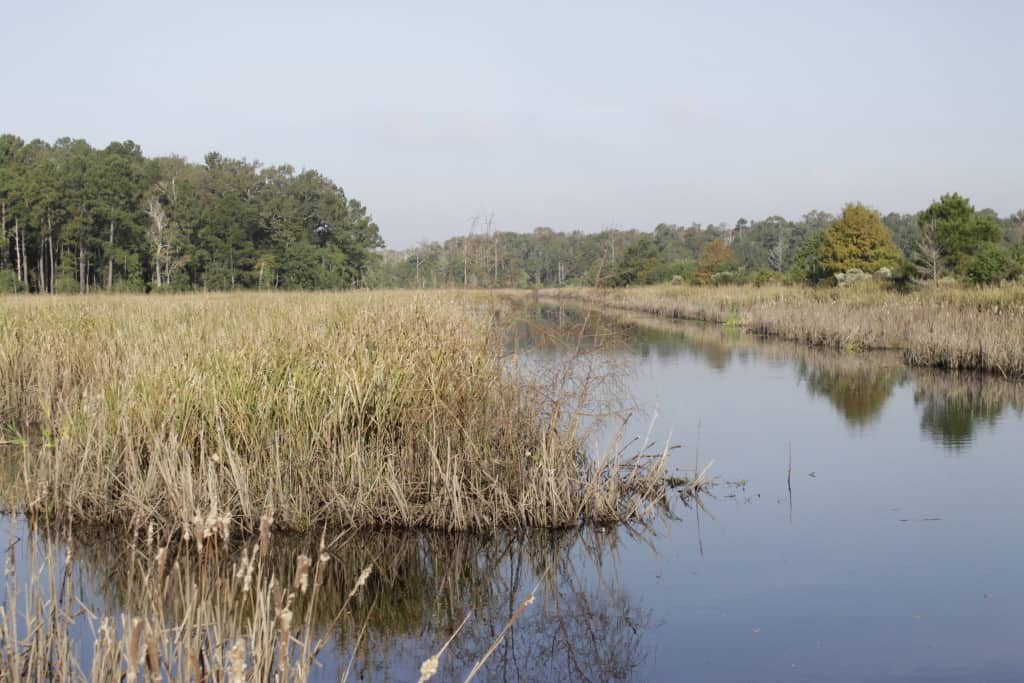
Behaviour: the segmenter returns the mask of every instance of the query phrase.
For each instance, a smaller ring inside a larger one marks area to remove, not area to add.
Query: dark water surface
[[[373,562],[376,571],[349,618],[332,628],[334,638],[316,680],[336,680],[352,658],[353,679],[416,680],[420,663],[443,643],[470,610],[473,617],[445,655],[437,680],[461,679],[533,589],[536,594],[477,680],[910,681],[1024,681],[1024,385],[999,378],[903,368],[897,355],[839,353],[756,339],[737,330],[644,318],[618,328],[616,347],[597,351],[625,369],[622,391],[638,403],[626,433],[644,435],[655,412],[652,441],[681,445],[671,454],[671,469],[690,475],[697,461],[723,482],[694,506],[674,505],[675,519],[656,521],[651,529],[603,529],[488,537],[398,532],[351,536],[336,547],[320,624],[329,624],[362,567]],[[117,612],[119,555],[116,544],[98,540],[76,552],[84,599]],[[576,334],[582,312],[547,308],[532,312],[530,324],[520,325],[516,344],[542,359],[558,355],[550,336]],[[28,530],[15,522],[19,563],[26,564]],[[280,547],[282,567],[293,561],[295,553]]]

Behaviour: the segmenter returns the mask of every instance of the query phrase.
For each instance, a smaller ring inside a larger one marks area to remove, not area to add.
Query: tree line
[[[200,165],[178,156],[147,158],[133,141],[115,142],[97,150],[83,140],[60,138],[52,144],[39,140],[28,142],[10,134],[0,138],[0,292],[166,291],[289,288],[343,288],[361,284],[383,245],[378,228],[362,204],[346,196],[341,187],[315,170],[296,171],[291,165],[268,166],[211,152]]]
[[[440,242],[426,242],[405,251],[388,251],[367,277],[370,285],[386,287],[555,287],[564,285],[623,286],[675,281],[699,284],[784,282],[811,284],[834,283],[836,274],[856,270],[871,274],[885,267],[892,278],[905,282],[953,277],[980,285],[1024,277],[1024,210],[1001,219],[993,210],[977,210],[967,198],[955,193],[944,195],[916,214],[880,213],[861,204],[848,204],[839,215],[813,210],[795,222],[776,215],[760,220],[738,219],[734,225],[660,224],[651,231],[608,229],[596,233],[562,232],[543,226],[528,234],[490,230],[492,219],[474,219],[471,233]]]

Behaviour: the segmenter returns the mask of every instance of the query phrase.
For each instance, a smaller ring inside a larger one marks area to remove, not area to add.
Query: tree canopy
[[[818,262],[821,269],[831,273],[845,271],[855,268],[870,273],[884,267],[895,268],[900,264],[901,254],[878,212],[860,203],[852,203],[845,207],[840,218],[833,222],[825,233]]]
[[[918,221],[922,229],[934,229],[938,250],[949,269],[962,271],[982,244],[999,242],[1003,236],[998,216],[986,211],[980,212],[976,211],[969,200],[956,193],[944,195],[919,214]]]
[[[271,166],[210,152],[199,165],[178,157],[147,158],[133,141],[115,142],[100,150],[83,141],[63,137],[52,144],[37,140],[27,143],[9,134],[0,137],[0,291],[25,290],[43,292],[129,291],[256,288],[344,288],[360,283],[383,243],[375,223],[360,202],[347,197],[341,188],[316,170],[297,171],[289,165]]]

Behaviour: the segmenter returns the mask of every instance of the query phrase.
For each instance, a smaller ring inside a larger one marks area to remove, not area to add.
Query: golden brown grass
[[[892,349],[901,351],[908,364],[960,369],[978,369],[1015,377],[1024,375],[1024,285],[993,288],[928,287],[906,294],[888,290],[875,283],[848,288],[814,289],[804,287],[766,286],[693,287],[672,285],[618,289],[578,289],[552,290],[549,294],[610,307],[667,317],[699,320],[741,326],[755,332],[816,345],[850,349]]]
[[[40,516],[142,527],[152,523],[196,538],[229,526],[254,532],[262,515],[271,513],[281,528],[394,526],[485,530],[498,526],[565,526],[587,521],[614,522],[646,515],[652,503],[664,497],[663,458],[620,459],[614,449],[599,458],[584,453],[576,429],[575,403],[517,370],[514,359],[503,358],[501,333],[487,310],[457,294],[444,293],[244,294],[167,297],[6,298],[0,308],[0,424],[25,445],[24,472],[28,511]]]

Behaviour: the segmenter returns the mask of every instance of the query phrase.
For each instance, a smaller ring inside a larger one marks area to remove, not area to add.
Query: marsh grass
[[[169,297],[95,297],[7,298],[0,309],[0,421],[27,444],[23,472],[27,512],[40,517],[143,528],[151,523],[193,538],[225,525],[251,534],[264,514],[272,514],[279,528],[301,530],[323,525],[351,527],[419,527],[458,530],[616,522],[648,514],[651,505],[664,495],[664,457],[623,458],[615,448],[602,455],[585,453],[569,392],[517,371],[515,360],[504,357],[501,331],[479,301],[444,293],[242,294]]]
[[[961,370],[983,370],[1014,377],[1024,377],[1024,285],[995,288],[925,287],[910,293],[900,293],[871,282],[851,288],[814,289],[803,287],[768,286],[764,287],[736,286],[715,287],[657,286],[620,289],[578,289],[551,290],[550,295],[621,309],[674,318],[698,320],[741,326],[755,333],[840,349],[888,349],[901,351],[907,364]]]

